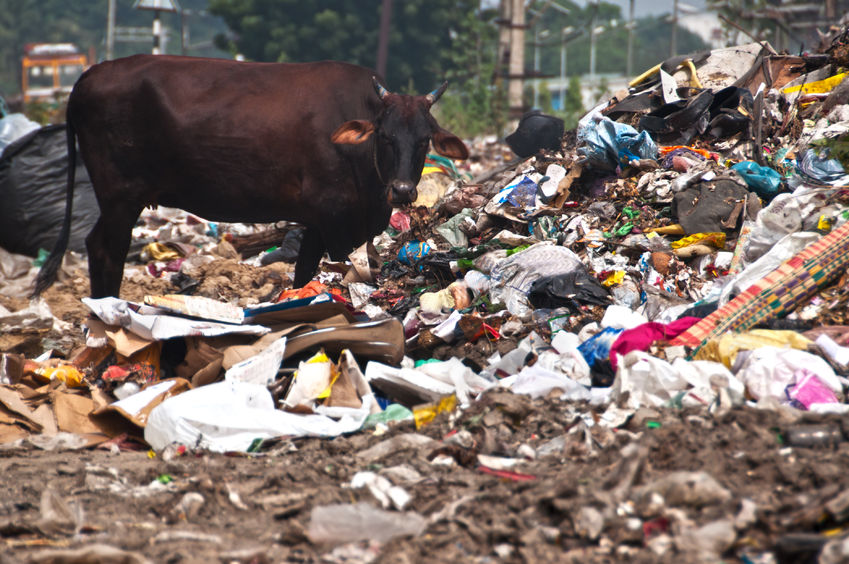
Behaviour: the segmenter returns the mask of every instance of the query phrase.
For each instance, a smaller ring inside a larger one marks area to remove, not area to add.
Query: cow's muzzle
[[[399,181],[397,180],[390,183],[389,198],[390,203],[395,205],[413,203],[418,197],[416,186],[414,183],[407,181]]]

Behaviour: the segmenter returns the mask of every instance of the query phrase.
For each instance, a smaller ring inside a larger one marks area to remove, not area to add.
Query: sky
[[[669,13],[673,11],[674,0],[635,0],[635,17],[639,17]],[[630,8],[630,0],[603,0],[609,3],[618,5],[620,6],[624,17],[628,16]],[[705,9],[705,0],[679,0],[679,6],[685,4],[701,11]],[[484,4],[498,6],[498,0],[482,0]],[[579,4],[585,5],[592,0],[574,0]]]
[[[645,16],[667,13],[672,13],[673,9],[674,0],[635,0],[635,14],[637,18]],[[621,8],[623,16],[627,17],[629,14],[630,4],[629,0],[604,0],[609,3],[619,5]],[[704,10],[705,0],[679,0],[679,6],[686,4],[700,10]],[[578,3],[587,3],[578,1]]]

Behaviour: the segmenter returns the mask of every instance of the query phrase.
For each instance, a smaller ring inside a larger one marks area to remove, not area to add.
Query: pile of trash
[[[547,139],[532,156],[516,160],[495,140],[476,140],[472,153],[488,155],[463,166],[434,156],[428,160],[416,204],[393,214],[386,232],[350,255],[350,264],[323,262],[321,273],[305,289],[288,288],[301,233],[296,225],[224,227],[173,210],[147,211],[134,235],[140,274],[168,281],[172,290],[136,302],[112,298],[82,300],[90,312],[81,347],[31,358],[12,349],[0,354],[0,443],[41,445],[52,438],[82,448],[122,437],[161,452],[176,445],[196,451],[261,452],[283,437],[333,437],[410,422],[424,432],[434,418],[469,418],[483,406],[500,401],[499,416],[510,413],[510,394],[567,402],[578,415],[591,449],[593,433],[622,430],[647,410],[692,410],[717,418],[743,407],[826,415],[849,413],[849,288],[845,272],[849,263],[849,31],[842,30],[823,53],[795,56],[775,53],[765,41],[669,60],[633,80],[630,88],[588,112],[556,151]],[[635,489],[641,507],[676,501],[695,507],[728,501],[729,493],[708,476],[685,473]],[[45,335],[78,330],[61,324],[41,301],[18,311],[0,311],[0,328],[9,333]],[[719,558],[751,520],[745,507],[735,521],[714,521],[688,533],[704,554]],[[252,291],[227,302],[203,274],[222,257],[264,273],[242,285]],[[636,447],[622,449],[622,481],[630,492],[647,454]],[[599,539],[606,517],[589,505],[576,519],[587,538]],[[4,257],[2,275],[10,281],[32,273]],[[479,465],[519,482],[522,474],[496,468],[499,460],[479,459]],[[462,432],[443,447],[450,459],[464,440]],[[839,427],[822,440],[834,445],[849,439]],[[374,476],[361,478],[382,492]],[[424,525],[416,521],[409,534],[419,534]]]

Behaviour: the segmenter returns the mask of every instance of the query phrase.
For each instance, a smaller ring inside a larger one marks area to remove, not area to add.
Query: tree
[[[467,14],[460,26],[465,32],[454,37],[452,42],[453,48],[448,52],[449,61],[446,73],[451,85],[449,92],[434,108],[434,112],[443,126],[461,136],[470,137],[502,130],[505,125],[506,92],[497,84],[493,84],[490,78],[494,74],[496,51],[497,29],[493,21],[497,15],[494,10],[485,10]]]
[[[26,43],[72,42],[85,52],[94,52],[93,62],[101,61],[105,53],[107,0],[88,0],[84,2],[70,2],[66,0],[2,0],[0,6],[0,95],[10,98],[21,92],[21,61]],[[198,16],[206,8],[207,0],[180,0],[179,5],[191,15],[186,20],[197,42],[225,30],[224,23],[216,18]],[[118,26],[151,27],[152,12],[133,9],[134,0],[116,0],[116,19]],[[180,53],[180,20],[177,14],[162,13],[162,24],[169,29],[172,37],[167,49],[169,53]],[[116,56],[124,56],[136,53],[150,52],[152,44],[152,35],[144,41],[116,44]],[[221,56],[227,53],[209,48],[189,52],[209,56]]]
[[[341,60],[370,67],[375,67],[380,13],[380,2],[363,3],[352,0],[326,0],[320,3],[297,0],[210,0],[210,10],[223,18],[236,37],[219,44],[254,61],[303,62],[331,59]],[[393,2],[386,81],[391,90],[425,93],[437,87],[454,67],[452,63],[456,47],[454,42],[476,34],[471,17],[479,10],[479,2],[475,0],[406,0]]]
[[[584,114],[585,110],[583,106],[583,102],[580,79],[577,75],[572,75],[569,79],[568,87],[565,94],[564,106],[562,112],[566,128],[571,129],[575,127],[579,118]]]

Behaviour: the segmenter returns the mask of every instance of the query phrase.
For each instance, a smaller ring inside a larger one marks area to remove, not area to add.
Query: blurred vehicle
[[[25,46],[22,62],[22,87],[23,99],[25,103],[36,100],[62,98],[67,97],[76,81],[88,65],[88,58],[73,43],[30,43]]]

